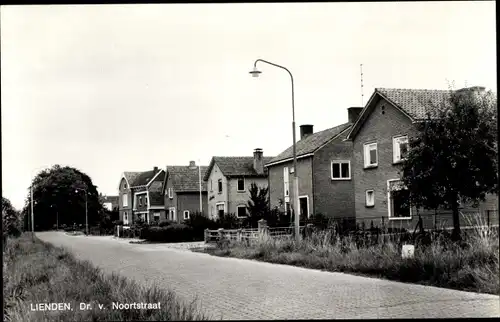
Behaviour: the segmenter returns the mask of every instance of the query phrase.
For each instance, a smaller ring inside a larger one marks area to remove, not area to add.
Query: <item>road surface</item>
[[[474,293],[368,278],[341,273],[333,273],[254,261],[219,257],[171,248],[163,244],[148,245],[142,244],[131,244],[123,240],[117,240],[110,236],[100,237],[69,236],[61,232],[36,233],[40,239],[68,249],[79,259],[89,260],[106,272],[116,272],[145,285],[155,285],[174,290],[176,294],[188,301],[197,296],[204,311],[215,319],[315,319],[388,318],[448,318],[471,317],[500,317],[500,296]]]

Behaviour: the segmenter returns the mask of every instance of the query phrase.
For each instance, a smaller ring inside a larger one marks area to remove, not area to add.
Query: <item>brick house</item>
[[[312,125],[300,125],[300,140],[296,143],[297,157],[297,172],[299,184],[299,203],[301,216],[307,214],[308,219],[312,214],[322,214],[328,217],[334,218],[355,216],[354,205],[354,186],[351,174],[352,142],[344,141],[349,131],[362,109],[358,107],[350,107],[348,111],[348,122],[319,132],[314,133]],[[271,208],[277,207],[283,211],[289,212],[293,207],[294,196],[293,167],[293,145],[266,164],[269,174],[270,200]]]
[[[362,111],[358,119],[349,132],[346,139],[353,143],[352,175],[354,180],[355,196],[354,200],[357,221],[368,225],[373,221],[374,225],[387,224],[385,225],[414,229],[418,219],[417,210],[402,206],[402,202],[408,196],[406,190],[401,186],[400,175],[401,164],[404,160],[408,147],[409,138],[416,134],[415,123],[421,121],[426,118],[427,112],[435,111],[436,107],[449,101],[451,92],[447,90],[430,90],[377,88]],[[451,225],[452,221],[451,214],[446,217],[436,216],[437,223],[432,216],[433,212],[418,209],[426,227],[443,224]],[[487,201],[480,205],[478,211],[497,210],[498,196],[488,196]],[[465,205],[463,210],[469,211],[474,208]]]
[[[138,220],[142,220],[148,223],[155,221],[165,220],[165,209],[162,194],[162,190],[165,173],[164,169],[159,169],[155,166],[153,170],[142,172],[124,172],[120,181],[119,192],[119,215],[125,226],[132,224]]]
[[[189,219],[191,214],[196,212],[200,212],[200,180],[201,184],[202,212],[206,213],[207,205],[207,190],[206,183],[202,179],[207,170],[207,166],[197,166],[195,162],[191,161],[189,166],[167,166],[162,195],[164,199],[165,208],[168,220],[180,223],[185,219]]]
[[[205,174],[204,179],[207,183],[208,195],[208,211],[209,218],[215,218],[223,213],[232,213],[241,218],[246,216],[246,206],[249,199],[249,188],[253,182],[259,187],[268,187],[267,169],[263,166],[274,158],[272,157],[263,157],[263,151],[260,149],[255,149],[252,157],[213,157]]]

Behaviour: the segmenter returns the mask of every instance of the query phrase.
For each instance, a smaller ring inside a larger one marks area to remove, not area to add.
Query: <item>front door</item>
[[[309,216],[309,212],[308,197],[306,196],[302,197],[299,197],[300,213],[301,218],[303,216],[306,218],[310,217]]]

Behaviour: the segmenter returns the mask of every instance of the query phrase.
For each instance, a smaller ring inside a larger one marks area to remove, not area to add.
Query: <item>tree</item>
[[[497,97],[489,91],[480,92],[469,90],[451,91],[450,100],[436,107],[433,115],[428,114],[426,121],[417,123],[417,135],[410,139],[410,148],[405,162],[402,168],[402,180],[409,192],[409,202],[412,206],[435,210],[440,207],[445,207],[451,209],[453,214],[453,235],[455,239],[460,239],[459,203],[470,203],[475,204],[484,199],[487,193],[498,193],[498,180],[497,163],[498,151],[496,138],[497,134]]]
[[[59,225],[72,225],[75,223],[79,225],[85,225],[86,219],[85,204],[86,198],[84,188],[87,192],[87,202],[88,220],[89,226],[97,223],[101,214],[103,213],[103,207],[99,199],[99,195],[89,176],[72,167],[55,165],[52,168],[44,170],[37,174],[32,183],[33,189],[35,229],[40,230],[52,229],[59,218]],[[28,193],[25,207],[23,211],[28,223],[30,223],[31,207],[30,188],[28,188]]]
[[[2,222],[4,242],[7,236],[12,236],[16,237],[20,235],[21,231],[21,224],[20,215],[16,209],[15,210],[10,201],[6,198],[2,197]]]
[[[249,192],[250,198],[247,204],[247,216],[246,223],[252,227],[255,227],[260,219],[265,219],[266,215],[269,211],[268,187],[259,188],[255,183],[250,184]]]

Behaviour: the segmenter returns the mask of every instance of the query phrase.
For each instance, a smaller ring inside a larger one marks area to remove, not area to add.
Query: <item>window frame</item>
[[[332,180],[336,181],[340,181],[351,180],[352,175],[351,172],[351,165],[350,160],[332,160],[330,165],[331,179]],[[333,175],[333,165],[335,164],[339,164],[339,171],[340,177],[336,178]],[[348,177],[342,177],[342,164],[348,164]]]
[[[409,209],[409,217],[396,217],[392,216],[391,210],[394,206],[393,205],[393,200],[391,192],[394,191],[404,190],[403,189],[395,190],[391,190],[391,183],[394,182],[402,182],[402,180],[400,179],[391,179],[387,180],[387,197],[388,215],[388,219],[391,220],[412,220],[413,216],[412,211],[412,207],[410,204]]]
[[[177,221],[176,210],[176,208],[174,207],[169,207],[168,210],[169,208],[169,213],[168,220],[175,221]],[[172,213],[172,217],[170,216]],[[170,219],[171,218],[173,219]]]
[[[365,191],[365,207],[369,208],[373,208],[375,205],[375,194],[373,189],[369,189]],[[373,200],[371,204],[369,204],[369,200],[368,197],[369,193],[372,193],[372,198]]]
[[[237,208],[237,213],[236,211],[237,218],[246,218],[248,216],[246,212],[247,206],[245,205],[239,205],[235,208]],[[240,208],[244,208],[245,210],[245,214],[244,216],[240,216],[239,214],[239,210]]]
[[[288,197],[290,196],[289,181],[289,173],[290,175],[289,169],[288,167],[284,167],[283,170],[283,177],[284,197]]]
[[[218,179],[218,194],[222,194],[223,192],[223,188],[222,179]]]
[[[184,210],[183,213],[183,219],[186,220],[190,219],[190,211],[188,210]],[[187,212],[187,217],[186,215]]]
[[[123,194],[122,197],[122,207],[128,207],[128,194]]]
[[[168,195],[169,199],[173,199],[173,189],[172,188],[168,188]]]
[[[396,164],[404,162],[407,158],[401,158],[401,145],[399,141],[400,139],[405,138],[408,149],[409,149],[409,138],[407,134],[402,135],[392,136],[393,154],[393,164]]]
[[[244,177],[240,177],[242,178],[237,178],[237,192],[244,192],[246,191],[245,186],[246,188],[245,182],[246,184],[245,179]],[[241,179],[243,182],[243,189],[241,190],[239,189],[239,185]]]
[[[364,169],[373,168],[379,167],[378,166],[379,157],[378,150],[378,143],[375,141],[371,142],[368,142],[363,144],[363,161]],[[370,159],[370,150],[371,152],[370,146],[375,146],[376,156],[376,162],[373,164],[369,163]]]
[[[153,212],[153,221],[158,222],[159,222],[161,218],[161,214],[158,210],[158,212]],[[155,218],[158,217],[158,219]]]

